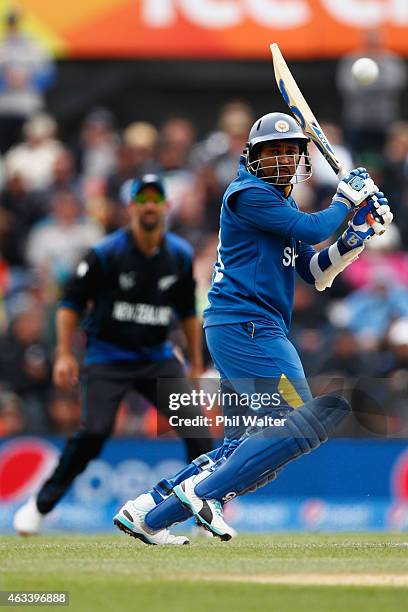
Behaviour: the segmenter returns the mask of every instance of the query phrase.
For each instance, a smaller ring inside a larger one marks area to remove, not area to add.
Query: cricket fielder
[[[312,398],[298,354],[288,338],[296,273],[320,291],[331,285],[335,277],[356,259],[375,231],[367,222],[368,213],[374,214],[382,231],[393,219],[387,200],[363,167],[353,170],[340,181],[330,206],[325,211],[309,214],[300,211],[291,195],[293,184],[310,178],[312,170],[307,148],[308,139],[291,116],[280,113],[270,113],[257,120],[250,132],[246,150],[240,161],[238,176],[225,191],[221,212],[219,242],[208,306],[204,313],[204,326],[209,350],[220,374],[221,386],[239,391],[281,390],[282,402],[277,413],[285,416],[281,427],[267,426],[255,432],[224,428],[226,436],[222,447],[199,457],[172,479],[164,479],[150,491],[126,503],[113,519],[120,529],[148,543],[160,543],[168,527],[193,515],[196,521],[222,540],[229,540],[235,532],[224,522],[222,504],[236,496],[244,494],[270,482],[287,463],[319,447],[350,412],[350,406],[343,398],[333,395]],[[334,244],[318,252],[312,246],[329,238],[350,215],[346,230]],[[289,383],[293,392],[284,393]]]
[[[194,377],[202,372],[200,330],[195,311],[195,283],[193,275],[192,249],[183,239],[164,230],[168,208],[164,186],[158,175],[146,174],[140,180],[133,179],[127,201],[131,224],[118,230],[93,247],[79,265],[75,275],[67,284],[57,315],[57,345],[54,378],[56,385],[62,388],[71,388],[80,378],[81,422],[78,431],[67,440],[57,466],[35,496],[16,512],[13,523],[15,530],[21,535],[31,535],[39,532],[44,518],[59,502],[74,480],[99,453],[112,433],[120,402],[128,391],[136,390],[156,406],[161,413],[169,418],[169,396],[158,392],[158,380],[173,380],[169,387],[191,395],[192,386],[173,350],[169,335],[175,315],[184,331]],[[209,431],[203,426],[190,438],[191,429],[178,429],[177,433],[185,439],[189,461],[212,448]],[[79,367],[72,348],[75,331],[84,312],[84,322],[87,338],[85,361],[79,377]],[[183,544],[187,539],[163,532],[160,543]],[[192,405],[183,409],[188,417],[199,416],[199,410]]]

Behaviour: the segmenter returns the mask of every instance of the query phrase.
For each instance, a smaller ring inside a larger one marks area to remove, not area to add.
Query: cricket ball
[[[355,61],[351,69],[352,74],[357,81],[362,85],[369,85],[373,83],[377,80],[379,73],[379,68],[376,62],[369,58],[364,57]]]

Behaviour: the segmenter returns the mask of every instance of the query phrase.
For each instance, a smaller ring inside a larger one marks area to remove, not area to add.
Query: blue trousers
[[[244,439],[256,432],[255,428],[244,428],[242,416],[256,413],[259,416],[273,412],[280,416],[310,400],[311,394],[298,353],[281,328],[273,322],[256,320],[243,323],[207,327],[205,331],[208,348],[221,379],[221,391],[227,393],[235,391],[239,396],[244,395],[252,400],[263,396],[274,396],[278,401],[277,405],[261,405],[255,401],[250,401],[243,407],[234,403],[223,404],[223,412],[226,417],[236,415],[240,416],[238,425],[225,425],[225,438],[222,446],[198,458],[171,478],[163,479],[150,491],[158,503],[178,484],[203,469],[207,469],[229,457]],[[147,518],[147,524],[156,529],[161,519],[158,512]]]
[[[239,401],[235,403],[224,401],[222,408],[225,417],[236,415],[240,416],[240,427],[228,425],[229,420],[225,418],[225,435],[228,440],[239,438],[244,434],[242,415],[257,414],[259,417],[273,412],[277,416],[291,409],[299,407],[312,398],[311,394],[298,353],[281,328],[275,323],[267,321],[250,321],[250,322],[209,327],[205,329],[208,347],[221,379],[221,390],[228,399],[227,391],[233,391],[242,396],[241,400],[249,398],[249,402]]]

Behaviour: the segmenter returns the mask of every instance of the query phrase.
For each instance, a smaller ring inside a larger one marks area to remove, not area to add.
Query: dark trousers
[[[128,391],[134,390],[140,393],[156,406],[159,411],[168,417],[172,413],[169,409],[169,394],[174,393],[191,393],[191,384],[184,376],[180,363],[174,357],[160,362],[97,364],[84,367],[81,377],[80,389],[81,397],[81,421],[79,430],[67,440],[58,464],[50,478],[44,483],[37,497],[37,505],[40,512],[45,514],[51,511],[68,489],[72,482],[101,451],[104,444],[112,433],[119,404]],[[192,430],[185,429],[177,432],[185,440],[188,461],[210,450],[212,446],[210,435],[206,427],[194,428],[192,438]],[[192,417],[200,414],[199,408],[192,406],[180,408],[177,413],[180,417]],[[170,379],[167,384],[165,379]]]

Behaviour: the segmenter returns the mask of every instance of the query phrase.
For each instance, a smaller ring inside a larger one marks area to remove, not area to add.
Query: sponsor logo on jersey
[[[177,280],[177,275],[168,275],[159,279],[158,283],[158,287],[160,291],[165,291],[171,287]]]
[[[283,249],[283,258],[282,262],[285,267],[295,267],[296,259],[298,257],[298,253],[296,252],[296,248],[288,246]]]
[[[168,326],[171,319],[171,307],[167,306],[157,306],[146,304],[136,303],[138,304],[120,301],[114,302],[112,316],[114,320],[125,322],[131,322],[144,325],[163,326]]]
[[[134,288],[134,287],[136,283],[135,272],[131,272],[125,273],[121,273],[119,276],[119,285],[121,289],[126,291],[131,289]]]
[[[288,122],[284,120],[280,120],[275,123],[275,130],[281,133],[285,133],[289,131],[290,127]]]

